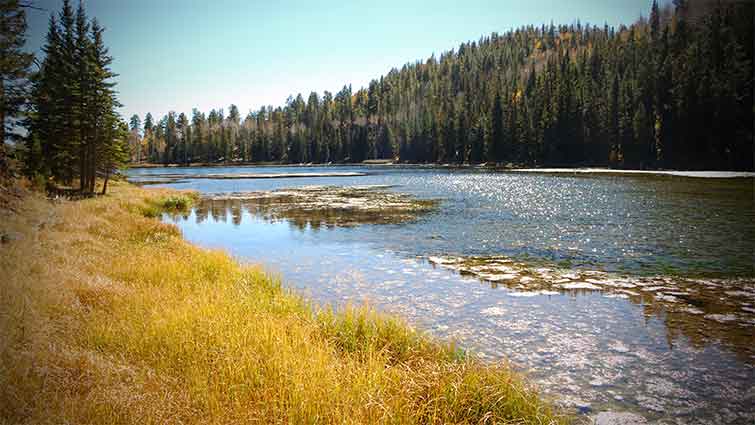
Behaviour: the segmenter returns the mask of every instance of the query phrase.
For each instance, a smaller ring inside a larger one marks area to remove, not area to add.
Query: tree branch
[[[23,8],[27,8],[29,9],[47,12],[49,10],[39,7],[33,5],[35,4],[31,3],[25,3],[19,2],[19,6]]]

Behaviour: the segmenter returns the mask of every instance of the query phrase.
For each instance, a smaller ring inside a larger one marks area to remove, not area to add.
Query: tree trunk
[[[96,159],[92,148],[90,151],[90,155],[91,155],[89,167],[90,167],[89,176],[90,180],[89,185],[91,193],[94,193],[96,188]]]
[[[99,140],[99,136],[97,128],[95,127],[93,136],[89,148],[89,159],[88,157],[89,165],[89,177],[90,179],[89,184],[90,190],[93,194],[96,188],[97,158],[96,144],[97,144]]]
[[[4,161],[5,163],[5,98],[4,79],[0,77],[0,174],[4,171],[3,167],[5,166]]]
[[[106,173],[104,181],[103,188],[101,194],[104,195],[106,194],[109,177],[110,174],[109,169]]]
[[[80,176],[79,177],[80,191],[83,192],[86,190],[87,186],[86,181],[87,183],[86,156],[86,145],[82,142],[80,149],[79,156],[80,154],[79,163],[80,161],[79,168],[79,172]]]

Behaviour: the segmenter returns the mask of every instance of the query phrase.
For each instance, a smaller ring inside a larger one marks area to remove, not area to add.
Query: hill
[[[227,117],[222,109],[205,114],[195,110],[192,117],[171,113],[156,123],[148,113],[141,138],[138,117],[132,119],[132,160],[173,163],[247,161],[280,161],[294,163],[358,162],[370,159],[392,158],[412,163],[497,163],[542,166],[590,165],[635,168],[723,169],[753,170],[752,108],[753,4],[749,2],[674,1],[676,6],[660,9],[654,1],[648,19],[641,18],[631,26],[615,28],[580,24],[528,26],[461,44],[457,49],[394,69],[355,92],[347,85],[339,92],[290,97],[284,106],[263,108],[242,118],[237,107],[231,104]]]

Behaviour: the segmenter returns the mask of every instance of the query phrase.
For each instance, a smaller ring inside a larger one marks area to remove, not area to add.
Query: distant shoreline
[[[695,171],[673,170],[641,170],[621,169],[599,168],[528,168],[524,169],[512,169],[511,172],[554,174],[599,174],[622,175],[645,175],[668,176],[684,177],[703,178],[755,178],[755,172],[731,171]]]
[[[268,162],[256,163],[204,163],[182,164],[164,164],[146,163],[128,166],[129,169],[176,168],[240,167],[260,167],[293,168],[324,167],[388,166],[412,168],[465,169],[482,169],[523,173],[560,174],[593,174],[616,175],[647,175],[704,178],[755,178],[755,172],[747,171],[697,170],[667,170],[663,169],[651,170],[646,170],[594,167],[523,167],[482,164],[453,164],[431,163],[426,164],[416,163],[400,163],[388,160],[372,160],[359,163],[315,163],[299,164]]]

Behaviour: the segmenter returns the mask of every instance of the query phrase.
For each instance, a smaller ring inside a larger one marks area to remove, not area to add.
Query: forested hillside
[[[752,75],[753,41],[753,2],[693,2],[675,0],[673,6],[660,9],[654,1],[648,17],[628,27],[612,28],[576,23],[564,26],[530,26],[459,45],[458,49],[393,70],[354,93],[349,85],[334,95],[329,92],[290,97],[284,106],[263,108],[242,117],[237,106],[203,113],[195,109],[192,116],[171,113],[157,121],[148,113],[143,124],[138,116],[131,117],[132,160],[169,163],[277,161],[296,163],[358,162],[368,159],[398,159],[405,162],[488,163],[523,165],[594,165],[638,168],[753,169],[753,100]]]

